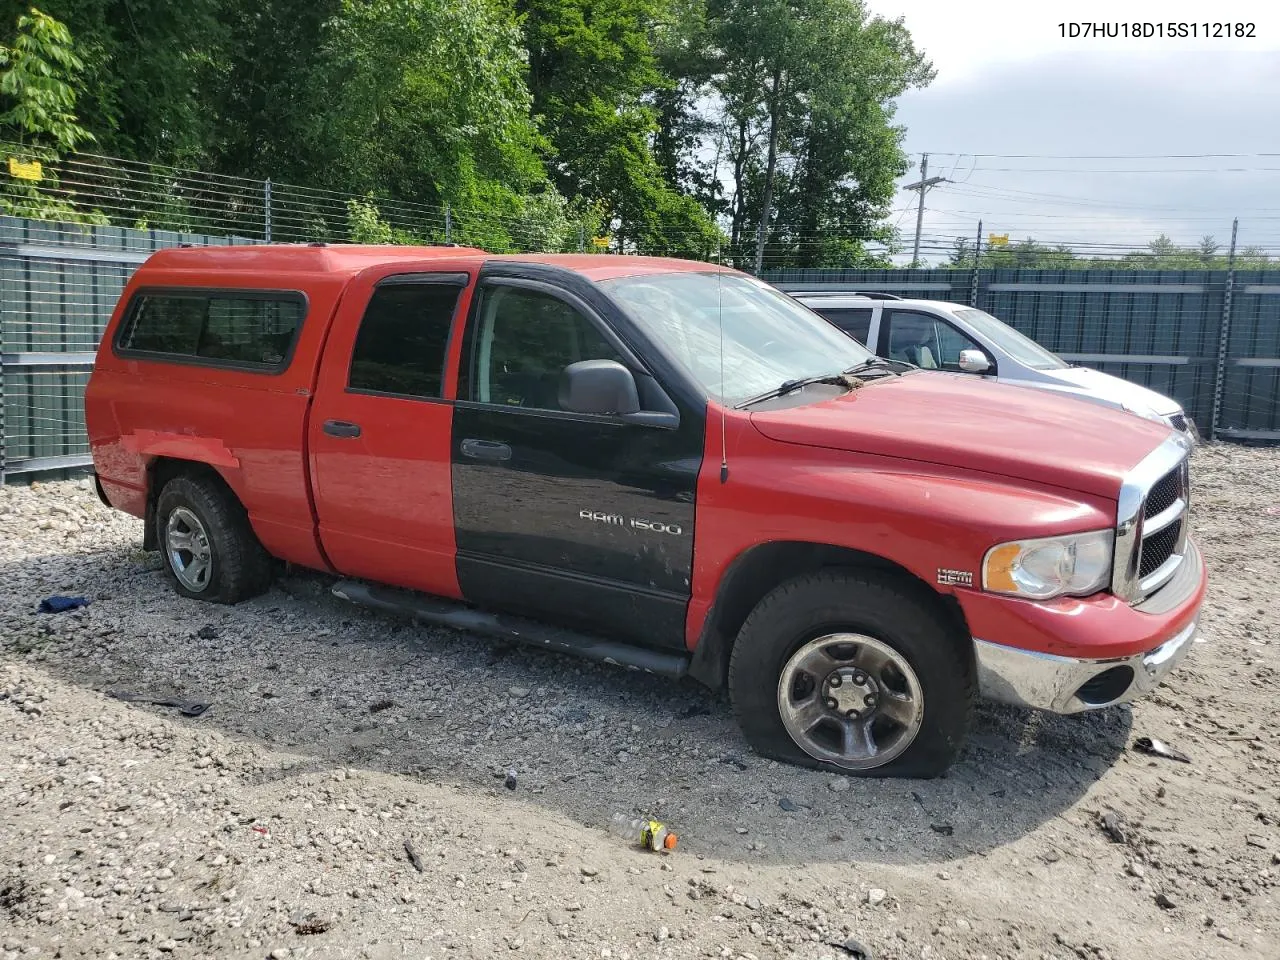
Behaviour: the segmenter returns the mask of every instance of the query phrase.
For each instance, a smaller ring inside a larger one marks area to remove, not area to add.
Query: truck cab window
[[[389,284],[375,289],[361,322],[354,347],[348,386],[351,391],[425,398],[442,397],[444,368],[452,318],[463,287],[445,283]]]
[[[623,360],[588,319],[563,300],[542,292],[502,286],[485,289],[474,351],[471,399],[481,402],[537,409],[560,410],[559,387],[563,369],[574,362],[595,359]]]
[[[178,293],[139,293],[115,343],[124,354],[153,354],[161,357],[207,360],[209,365],[275,369],[282,369],[305,313],[305,301],[298,293],[243,293],[216,291],[194,291]]]

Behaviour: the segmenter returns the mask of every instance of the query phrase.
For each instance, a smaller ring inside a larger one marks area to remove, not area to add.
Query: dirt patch
[[[1213,576],[1203,643],[1157,695],[1135,706],[1070,719],[984,706],[972,742],[948,777],[933,782],[854,781],[781,766],[752,755],[738,734],[725,701],[698,688],[379,617],[329,596],[325,577],[291,575],[263,598],[229,609],[177,599],[141,543],[140,524],[102,507],[86,484],[60,483],[0,491],[0,956],[470,957],[512,953],[571,958],[849,957],[839,945],[854,937],[879,958],[1273,958],[1280,933],[1280,743],[1271,719],[1279,689],[1280,521],[1263,508],[1280,501],[1280,451],[1211,445],[1195,458],[1193,523]],[[681,834],[677,851],[665,856],[635,851],[603,829],[612,814],[661,816]],[[1162,739],[1191,757],[1189,765],[1133,751],[1137,737]],[[54,593],[89,597],[87,608],[38,615],[38,601]],[[197,717],[110,693],[211,706]]]

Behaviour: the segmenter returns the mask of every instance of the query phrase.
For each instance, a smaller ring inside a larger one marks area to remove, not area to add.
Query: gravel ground
[[[1157,695],[1137,705],[1069,719],[983,706],[972,742],[949,776],[932,782],[847,780],[786,767],[749,753],[723,699],[697,688],[381,617],[330,597],[327,577],[291,575],[264,597],[232,609],[181,600],[168,590],[156,555],[142,553],[140,523],[102,507],[84,482],[0,488],[0,957],[488,957],[510,953],[569,958],[844,958],[850,936],[877,958],[1150,959],[1280,957],[1280,741],[1272,724],[1280,662],[1280,505],[1280,451],[1212,445],[1197,454],[1195,526],[1214,575],[1204,642]],[[681,834],[678,849],[666,856],[635,850],[603,828],[613,813],[657,815]],[[1137,736],[1163,738],[1191,756],[1188,765],[1133,752]],[[209,702],[202,716],[112,697],[113,692]],[[37,601],[55,592],[90,597],[87,609],[40,615]]]

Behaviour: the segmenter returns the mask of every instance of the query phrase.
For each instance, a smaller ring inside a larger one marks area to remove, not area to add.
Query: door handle
[[[356,438],[361,436],[361,427],[357,424],[345,421],[335,420],[326,420],[322,427],[324,433],[331,436],[341,438]]]
[[[505,461],[511,459],[512,455],[511,447],[504,443],[494,441],[468,438],[463,440],[460,445],[463,456],[475,459],[491,461]]]

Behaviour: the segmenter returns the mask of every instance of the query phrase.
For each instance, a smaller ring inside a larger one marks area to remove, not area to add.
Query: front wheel
[[[922,590],[911,584],[878,574],[830,571],[798,577],[769,593],[750,614],[739,633],[730,661],[729,686],[734,709],[746,738],[759,753],[784,761],[859,776],[933,777],[943,773],[956,757],[969,729],[976,686],[971,655],[952,626]]]

